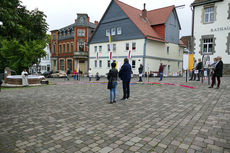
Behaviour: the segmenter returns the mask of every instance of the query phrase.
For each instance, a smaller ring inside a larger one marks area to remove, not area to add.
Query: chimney
[[[145,8],[146,4],[144,2],[144,9],[142,11],[142,17],[145,18],[147,17],[147,10]]]
[[[98,25],[99,22],[96,20],[95,19],[94,24]]]

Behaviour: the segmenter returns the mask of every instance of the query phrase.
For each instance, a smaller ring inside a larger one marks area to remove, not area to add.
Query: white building
[[[109,72],[111,62],[116,61],[118,64],[118,69],[122,66],[124,58],[127,58],[131,51],[131,57],[128,62],[131,64],[133,73],[138,75],[138,67],[143,64],[145,73],[147,70],[155,72],[159,70],[160,62],[165,66],[165,74],[170,75],[177,74],[182,71],[182,64],[183,48],[179,44],[179,35],[180,25],[176,11],[175,6],[171,6],[154,10],[148,11],[146,9],[140,10],[126,4],[118,0],[112,0],[97,27],[89,43],[90,50],[89,51],[89,66],[92,70],[94,76],[98,71],[100,75],[104,75]],[[110,52],[110,47],[112,51],[112,59],[109,58]],[[111,35],[111,48],[109,41],[108,35]]]
[[[49,46],[48,44],[46,48],[44,48],[45,53],[46,51],[46,56],[40,59],[40,63],[38,64],[39,65],[35,64],[31,67],[30,66],[29,72],[32,73],[36,73],[38,72],[42,74],[43,73],[47,71],[50,71],[51,69],[51,65],[50,50]]]
[[[196,0],[192,3],[193,9],[193,27],[194,47],[195,57],[198,58],[210,59],[212,63],[213,62],[213,58],[218,56],[222,56],[222,58],[224,65],[224,74],[229,73],[230,75],[230,0]]]

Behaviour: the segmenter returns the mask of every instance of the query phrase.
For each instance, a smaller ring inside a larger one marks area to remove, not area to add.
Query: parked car
[[[52,72],[51,77],[56,78],[63,78],[67,76],[67,74],[63,71],[58,71],[60,72],[53,73]]]

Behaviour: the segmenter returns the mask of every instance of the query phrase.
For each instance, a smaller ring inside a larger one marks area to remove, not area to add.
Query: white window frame
[[[116,35],[116,28],[112,28],[111,31],[111,35]]]
[[[125,51],[129,51],[130,47],[129,48],[129,43],[125,43]],[[128,50],[127,48],[128,46]]]
[[[107,44],[107,51],[110,52],[111,51],[110,44]]]
[[[85,42],[80,42],[79,40],[78,45],[78,51],[80,51],[80,46],[84,46],[83,47],[83,51],[85,51]],[[82,44],[83,44],[84,45],[82,45]]]
[[[102,60],[99,60],[99,67],[102,68]]]
[[[109,60],[107,60],[107,68],[110,68],[111,64],[111,61]]]
[[[97,60],[95,60],[94,63],[94,67],[97,68]]]
[[[214,22],[215,10],[214,6],[212,7],[208,7],[204,8],[204,23],[210,23]]]
[[[132,60],[132,69],[135,69],[136,67],[136,60]],[[133,63],[134,61],[134,65]]]
[[[85,36],[85,29],[78,29],[78,36],[83,37]]]
[[[169,45],[168,47],[167,45],[167,53],[169,56],[170,49]]]
[[[213,52],[214,47],[213,49],[214,45],[213,47],[214,44],[213,43],[213,38],[205,38],[201,41],[203,41],[202,48],[202,52],[206,54],[214,53]],[[204,47],[206,44],[207,48],[206,46],[207,50],[205,52],[204,48],[206,47]],[[211,52],[208,50],[211,48]],[[211,45],[212,47],[209,46]],[[206,43],[205,41],[206,39]]]
[[[109,36],[110,34],[110,29],[106,29],[106,36]]]
[[[116,44],[114,44],[112,45],[113,49],[113,52],[117,51],[116,50]]]
[[[132,51],[136,51],[136,42],[132,42]]]
[[[99,46],[99,52],[102,52],[102,46]]]
[[[117,27],[117,35],[121,35],[122,33],[122,28],[121,27]]]
[[[97,52],[97,46],[94,46],[94,52]]]

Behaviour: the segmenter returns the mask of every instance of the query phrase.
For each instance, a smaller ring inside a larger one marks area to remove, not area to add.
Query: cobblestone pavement
[[[168,153],[230,153],[230,78],[225,76],[222,80],[222,85],[220,89],[209,89],[206,81],[202,84],[196,81],[186,83],[184,78],[167,78],[162,81],[166,83],[173,83],[194,86],[195,89],[171,85],[162,85],[156,84],[149,85],[137,84],[131,85],[131,98],[124,102],[119,100],[122,96],[122,86],[120,82],[117,91],[118,102],[114,104],[109,104],[109,92],[106,88],[107,84],[85,83],[87,79],[82,79],[81,82],[71,80],[67,81],[63,79],[50,79],[57,85],[11,89],[3,89],[0,93],[0,153],[21,153],[25,152],[30,153],[38,152],[45,153],[56,153],[60,152],[73,153],[83,152],[94,153],[92,152],[106,153],[153,152],[159,153],[163,152]],[[151,78],[150,81],[159,82],[157,78]]]

